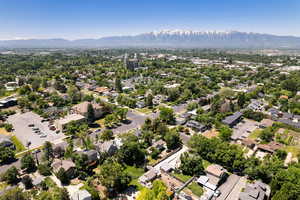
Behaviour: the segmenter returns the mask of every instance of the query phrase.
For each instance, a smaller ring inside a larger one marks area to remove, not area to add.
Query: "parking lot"
[[[248,137],[251,133],[252,132],[259,127],[259,123],[252,120],[244,119],[243,121],[236,125],[233,129],[233,133],[231,137],[234,140],[240,139],[241,140]]]
[[[45,141],[53,141],[61,139],[66,136],[62,133],[56,133],[56,132],[49,129],[49,122],[42,122],[43,118],[42,118],[38,115],[32,112],[26,112],[28,113],[17,114],[9,116],[10,117],[6,120],[13,125],[14,131],[14,132],[17,137],[22,143],[25,147],[29,141],[31,143],[30,148],[35,148],[40,146],[44,144]],[[34,128],[40,133],[37,133],[32,129]],[[30,123],[31,124],[35,125],[33,127],[29,127]]]

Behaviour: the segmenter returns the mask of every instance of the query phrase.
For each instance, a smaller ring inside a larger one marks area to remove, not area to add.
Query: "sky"
[[[0,40],[12,39],[47,38],[63,38],[67,39],[98,38],[107,36],[124,35],[132,35],[154,31],[176,29],[200,31],[212,30],[225,31],[235,30],[236,31],[266,33],[278,35],[287,35],[300,36],[300,0],[0,0]]]

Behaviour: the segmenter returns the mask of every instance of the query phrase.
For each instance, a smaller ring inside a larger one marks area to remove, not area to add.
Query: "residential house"
[[[203,132],[207,130],[208,128],[209,127],[199,122],[194,120],[191,120],[187,122],[186,125],[187,127],[191,128],[196,131],[199,132]]]
[[[247,109],[249,109],[256,112],[260,112],[263,111],[264,106],[263,102],[260,101],[255,99],[251,99],[251,103],[247,106]]]
[[[156,179],[159,175],[159,174],[154,168],[152,169],[151,169],[145,173],[140,177],[139,178],[139,182],[144,186],[149,187],[151,186],[151,182]]]
[[[17,105],[17,99],[15,98],[10,97],[0,100],[0,108],[7,108]]]
[[[87,101],[83,102],[72,107],[72,110],[71,108],[72,113],[74,113],[82,115],[86,117],[87,117],[88,113],[88,107],[90,103],[93,106],[94,112],[96,118],[100,118],[104,113],[103,108],[104,107],[99,104],[93,103],[91,103]]]
[[[146,105],[144,101],[138,101],[136,104],[137,109],[138,108],[142,108],[146,107]]]
[[[92,200],[92,196],[91,195],[88,191],[84,189],[85,190],[78,190],[74,192],[69,196],[71,196],[71,200]]]
[[[300,128],[300,115],[295,115],[290,113],[284,112],[282,112],[274,108],[270,108],[268,111],[274,121],[277,121],[288,125],[296,128]]]
[[[118,149],[115,143],[113,142],[115,141],[105,141],[105,142],[97,144],[96,145],[96,150],[100,153],[106,153],[110,156],[114,155],[117,151]]]
[[[14,144],[10,139],[6,138],[0,138],[0,146],[7,147],[13,150],[17,149],[16,148]]]
[[[78,122],[79,123],[85,121],[85,117],[83,115],[77,114],[71,114],[69,115],[68,115],[63,118],[59,119],[55,121],[55,127],[62,132],[64,131],[67,125],[74,121],[74,122]]]
[[[166,142],[161,139],[157,141],[152,144],[150,148],[153,147],[161,151],[165,149],[166,147]]]
[[[213,185],[217,186],[226,178],[227,174],[227,170],[221,166],[217,164],[214,164],[210,165],[204,170],[208,178],[208,182]]]
[[[236,125],[238,123],[239,123],[242,118],[243,113],[239,112],[236,112],[232,115],[228,116],[223,120],[222,121],[222,122],[230,127],[232,127]]]
[[[61,142],[54,144],[53,145],[53,152],[55,157],[59,158],[63,156],[65,151],[66,151],[67,146],[68,148],[68,143],[65,141],[61,141]]]
[[[53,169],[54,173],[58,173],[58,171],[62,168],[64,169],[68,177],[73,178],[75,174],[75,163],[73,161],[69,160],[66,160],[56,159],[52,162],[51,166]]]
[[[264,152],[271,153],[271,154],[275,153],[275,151],[283,147],[283,144],[273,141],[272,141],[268,144],[260,144],[257,146],[257,150],[263,151]]]
[[[94,90],[94,92],[98,93],[100,95],[104,95],[109,93],[110,91],[111,90],[107,87],[96,87]]]
[[[253,183],[248,183],[244,189],[239,195],[239,200],[265,200],[269,198],[270,194],[270,187],[266,184],[265,184],[260,181],[256,181]]]
[[[95,150],[85,150],[87,151],[82,151],[76,152],[82,155],[86,155],[87,157],[87,163],[88,165],[92,165],[97,164],[98,158],[99,160],[99,155],[97,151]]]

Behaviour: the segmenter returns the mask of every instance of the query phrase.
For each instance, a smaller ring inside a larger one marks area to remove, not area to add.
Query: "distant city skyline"
[[[129,35],[135,35],[147,32],[178,29],[182,30],[205,31],[233,31],[264,33],[278,35],[300,36],[300,0],[275,0],[271,1],[251,0],[184,0],[150,0],[130,0],[126,1],[118,0],[47,0],[0,0],[0,40],[25,39],[33,39],[63,38],[70,40],[88,38],[99,38],[108,36]]]

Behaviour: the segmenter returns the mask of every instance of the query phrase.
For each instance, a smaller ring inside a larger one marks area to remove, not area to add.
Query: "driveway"
[[[112,129],[112,131],[116,134],[126,133],[127,132],[133,129],[136,129],[141,127],[144,123],[147,118],[153,119],[157,117],[158,115],[158,113],[152,113],[148,115],[144,114],[138,112],[133,110],[129,110],[127,114],[127,119],[128,119],[132,122],[128,124],[123,124],[120,126],[116,128]]]
[[[245,177],[241,177],[234,187],[231,191],[229,195],[227,196],[226,200],[237,200],[239,199],[239,195],[242,190],[242,188],[245,188],[246,187],[246,183],[247,179]]]
[[[41,122],[43,118],[36,114],[32,112],[27,112],[25,113],[19,113],[9,116],[10,117],[6,120],[13,125],[15,136],[21,141],[24,146],[26,146],[29,141],[31,142],[30,148],[35,148],[43,145],[45,141],[49,141],[52,142],[56,140],[60,140],[66,136],[62,133],[56,134],[55,131],[51,131],[48,126],[50,122]],[[46,135],[46,137],[41,137],[31,129],[33,128],[28,126],[30,124],[34,124],[34,127],[39,128],[40,131]]]
[[[156,170],[160,170],[160,167],[167,163],[174,168],[176,168],[178,162],[180,162],[180,155],[188,150],[188,148],[187,147],[183,145],[182,149],[170,156],[166,159],[155,165],[154,167]]]
[[[231,175],[227,178],[226,182],[221,185],[218,189],[221,193],[221,195],[216,199],[219,200],[234,200],[227,197],[232,193],[232,192],[236,185],[239,181],[241,177],[234,174],[233,174]]]

